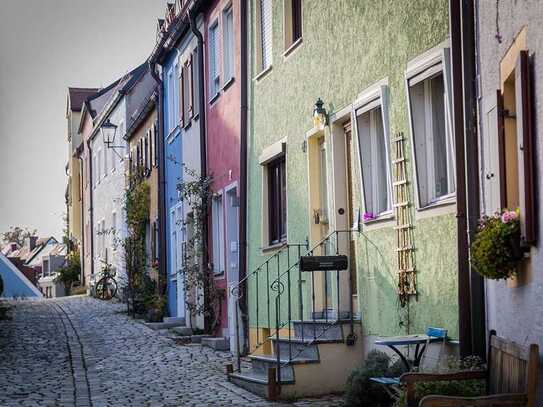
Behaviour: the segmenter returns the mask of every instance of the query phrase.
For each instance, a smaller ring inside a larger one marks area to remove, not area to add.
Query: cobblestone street
[[[228,382],[224,373],[224,365],[233,358],[229,352],[219,352],[197,345],[179,345],[171,338],[126,317],[123,305],[106,303],[86,297],[73,297],[64,299],[13,303],[10,313],[12,320],[0,321],[0,406],[195,406],[246,405],[259,406],[274,405]],[[300,401],[294,405],[337,405],[337,399]]]

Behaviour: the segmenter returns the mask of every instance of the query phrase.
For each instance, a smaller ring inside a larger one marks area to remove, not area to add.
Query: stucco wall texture
[[[311,115],[316,98],[321,96],[330,115],[353,103],[360,92],[384,78],[388,78],[390,97],[390,137],[400,131],[407,135],[409,151],[410,135],[404,74],[407,62],[448,39],[448,4],[446,0],[389,1],[383,2],[344,0],[325,2],[306,0],[303,4],[303,40],[299,47],[284,58],[283,15],[283,1],[273,1],[273,58],[271,71],[256,80],[254,5],[250,5],[249,78],[249,108],[248,257],[248,273],[252,272],[271,253],[263,253],[261,246],[262,212],[262,170],[257,159],[264,148],[286,137],[287,151],[288,241],[292,243],[304,242],[309,232],[307,156],[301,148],[306,132],[312,128]],[[361,237],[356,239],[358,297],[364,335],[387,335],[422,332],[429,326],[445,327],[454,339],[458,333],[456,227],[455,210],[454,204],[443,214],[432,216],[413,216],[419,298],[412,298],[409,310],[401,309],[397,297],[396,250],[395,222],[389,222],[382,228],[364,231],[374,246]],[[353,180],[355,207],[362,208],[357,157],[353,157]],[[253,283],[249,290],[249,302],[251,313],[251,326],[255,326],[255,288]],[[266,296],[260,294],[260,326],[266,323]],[[411,186],[413,181],[410,150],[408,153],[408,175]],[[410,201],[414,202],[413,188]],[[265,286],[261,280],[260,291]]]
[[[534,139],[536,170],[535,180],[536,202],[541,202],[543,195],[541,168],[540,164],[543,160],[539,124],[543,118],[543,102],[540,97],[543,93],[543,82],[537,79],[542,77],[541,61],[537,58],[543,54],[543,9],[539,0],[527,0],[520,2],[503,1],[499,2],[477,1],[479,39],[478,50],[480,54],[478,58],[482,101],[493,96],[500,87],[500,62],[515,38],[523,27],[527,28],[526,44],[531,58],[533,68],[532,79],[532,92],[534,105]],[[543,252],[541,248],[541,233],[539,233],[537,245],[531,249],[530,258],[531,273],[524,282],[516,286],[507,282],[486,280],[487,329],[495,329],[498,334],[522,344],[538,343],[540,347],[540,356],[543,345],[543,274],[540,269],[543,264]],[[538,397],[539,405],[543,404],[543,377],[539,374]],[[542,231],[542,216],[538,216],[536,230]],[[500,44],[497,39],[496,17],[502,42]]]

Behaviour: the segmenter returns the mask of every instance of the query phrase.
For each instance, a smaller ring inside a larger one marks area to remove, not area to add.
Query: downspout
[[[244,279],[247,274],[247,261],[246,257],[247,249],[247,165],[247,159],[248,99],[247,71],[248,73],[247,56],[248,52],[247,47],[247,0],[240,0],[240,33],[241,37],[240,52],[240,74],[241,78],[240,89],[240,179],[239,183],[240,187],[239,241],[239,280]],[[242,292],[240,304],[242,319],[242,325],[244,332],[244,337],[248,338],[248,310],[247,303],[246,286],[245,282],[241,288]],[[245,348],[242,353],[246,353],[248,348],[248,340],[244,342]]]
[[[455,151],[456,165],[455,170],[456,174],[457,238],[458,273],[458,317],[460,352],[460,357],[466,357],[473,353],[472,344],[470,282],[469,257],[469,246],[467,230],[466,199],[466,156],[464,138],[462,64],[462,23],[461,0],[449,0],[449,19],[451,50],[452,90],[453,133],[456,147]]]
[[[94,274],[94,228],[93,205],[93,174],[92,151],[90,143],[90,140],[87,140],[86,142],[89,155],[89,177],[90,181],[89,188],[90,193],[89,204],[90,228],[90,256],[91,258],[90,263],[91,267],[90,274],[92,277]]]
[[[466,174],[479,174],[477,118],[477,77],[475,57],[476,53],[475,46],[475,5],[473,1],[462,1],[462,49],[463,55],[462,60],[463,74],[465,143],[466,165]],[[470,266],[470,281],[472,354],[480,357],[484,360],[486,356],[486,335],[484,279]],[[468,251],[474,238],[480,212],[479,189],[479,176],[466,176],[467,200],[467,221]]]
[[[157,97],[158,99],[156,104],[157,108],[158,134],[158,187],[159,230],[159,292],[163,295],[166,293],[167,281],[167,264],[166,241],[166,216],[165,193],[165,170],[164,147],[163,110],[163,85],[161,79],[155,70],[156,63],[149,61],[149,69],[152,77],[157,84],[158,93]],[[163,277],[163,282],[160,281]]]
[[[200,172],[201,179],[207,178],[207,159],[206,136],[206,115],[205,88],[204,59],[204,44],[203,37],[196,24],[195,17],[192,12],[188,9],[187,14],[190,24],[190,29],[197,39],[198,45],[198,50],[199,90],[199,113],[200,117],[199,121],[200,139],[200,161],[201,165]],[[202,208],[203,212],[202,217],[206,220],[202,225],[202,241],[208,243],[208,204],[206,201]],[[209,253],[207,249],[202,251],[201,267],[206,268],[208,264]],[[209,321],[205,321],[205,330],[209,330]],[[204,301],[208,301],[207,300],[204,294]]]

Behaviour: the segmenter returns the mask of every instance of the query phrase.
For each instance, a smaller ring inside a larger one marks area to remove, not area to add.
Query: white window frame
[[[176,92],[175,89],[175,83],[176,79],[175,71],[177,64],[171,66],[167,73],[168,87],[168,132],[172,132],[176,127],[175,97]]]
[[[352,106],[351,117],[354,144],[356,151],[356,158],[358,165],[358,175],[361,187],[361,200],[363,208],[363,212],[368,212],[368,208],[366,207],[365,188],[363,177],[361,148],[359,139],[358,116],[366,113],[380,106],[383,125],[383,134],[385,138],[386,172],[387,191],[389,204],[387,210],[376,215],[376,218],[363,223],[386,219],[393,217],[393,197],[392,190],[390,148],[389,98],[388,79],[383,79],[360,93]]]
[[[413,164],[415,190],[416,208],[419,211],[432,208],[446,204],[455,203],[457,182],[455,178],[454,169],[456,168],[455,159],[455,143],[452,124],[452,77],[449,41],[447,40],[407,63],[407,68],[405,72],[405,82],[411,140],[411,156]],[[447,136],[450,140],[446,147],[446,156],[451,158],[451,164],[453,181],[455,186],[455,191],[435,199],[424,206],[421,204],[417,163],[414,142],[415,138],[410,93],[410,87],[434,76],[440,72],[442,73],[444,82],[445,100],[444,99],[445,111],[445,125],[447,129]],[[453,150],[449,151],[449,145]]]
[[[234,16],[234,12],[232,3],[230,3],[222,10],[222,45],[223,53],[222,51],[223,63],[223,88],[227,86],[234,79],[235,63],[235,37]],[[232,20],[232,24],[229,32],[227,22],[230,15]]]
[[[270,70],[273,64],[273,0],[257,0],[256,11],[257,46],[257,54],[256,52],[257,59],[256,64],[258,70],[256,79],[261,78],[264,74]],[[270,3],[270,25],[268,35],[270,36],[269,41],[270,54],[269,55],[269,61],[265,60],[265,52],[263,31],[262,2],[266,1]]]
[[[224,195],[222,191],[215,194],[212,199],[212,222],[213,254],[213,272],[215,277],[220,278],[224,278],[226,274],[225,245],[225,227]]]
[[[220,93],[221,73],[219,50],[220,45],[219,30],[219,20],[217,17],[210,25],[208,33],[210,39],[213,31],[214,39],[214,47],[211,47],[211,40],[209,40],[208,54],[209,56],[209,93],[210,103],[212,103]],[[213,71],[212,67],[214,66],[215,74],[213,77]]]

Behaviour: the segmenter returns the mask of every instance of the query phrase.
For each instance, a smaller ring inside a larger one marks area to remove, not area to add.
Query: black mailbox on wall
[[[300,258],[299,267],[301,271],[338,271],[347,270],[348,266],[348,259],[346,255],[337,255],[333,256],[303,256]]]

